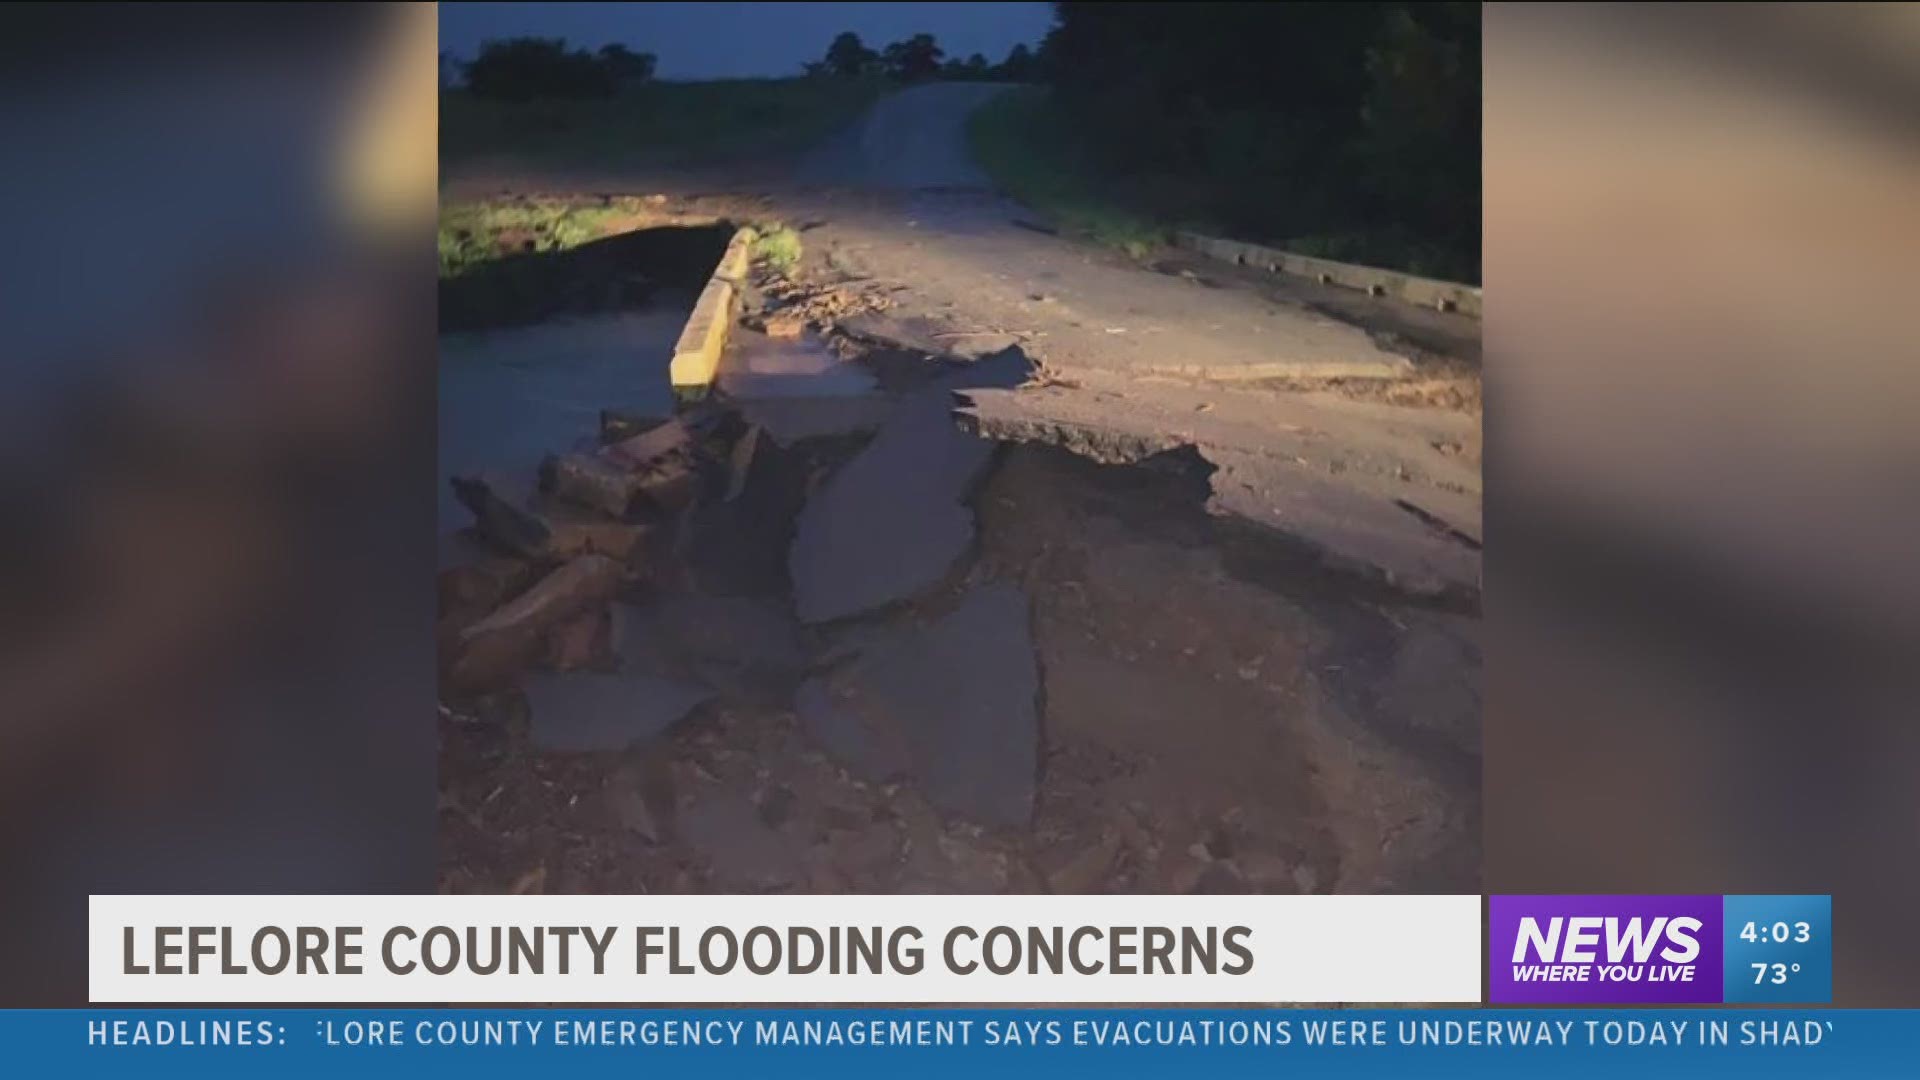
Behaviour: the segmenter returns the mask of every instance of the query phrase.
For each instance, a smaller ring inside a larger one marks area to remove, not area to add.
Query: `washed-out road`
[[[791,699],[770,710],[735,706],[667,748],[677,823],[642,829],[676,835],[633,859],[626,826],[592,834],[619,858],[555,860],[604,875],[566,884],[578,891],[726,890],[1006,892],[1469,891],[1478,886],[1479,423],[1475,401],[1414,404],[1385,390],[1477,364],[1477,325],[1463,317],[1411,311],[1163,252],[1142,261],[1057,233],[996,190],[966,152],[966,119],[997,87],[933,83],[883,98],[859,124],[797,160],[698,176],[661,174],[512,180],[515,192],[663,194],[694,216],[784,220],[802,232],[801,290],[881,299],[880,310],[833,316],[825,339],[738,333],[721,365],[721,389],[769,432],[755,396],[868,417],[846,460],[815,470],[801,457],[756,451],[755,468],[795,470],[801,505],[757,516],[752,478],[689,552],[752,533],[781,549],[791,585],[752,599],[760,616],[818,651]],[[565,789],[526,785],[509,796],[534,823],[572,814]],[[589,774],[622,807],[653,782]],[[724,627],[711,596],[689,595],[690,629]],[[485,803],[500,784],[491,767],[474,770],[461,797]],[[779,315],[781,281],[750,299]],[[499,191],[502,184],[456,180],[450,191]],[[1368,390],[1327,385],[1328,375],[1363,377]],[[722,651],[738,652],[749,635],[723,632]]]
[[[1046,231],[1033,213],[997,193],[967,152],[966,117],[1002,87],[978,84],[929,84],[883,98],[856,127],[799,161],[772,199],[788,219],[809,223],[805,243],[820,272],[852,281],[885,282],[893,291],[892,323],[951,353],[979,356],[1016,344],[1046,367],[1048,386],[974,393],[968,422],[1003,439],[1075,440],[1112,461],[1188,443],[1215,466],[1213,509],[1300,536],[1338,560],[1374,569],[1409,587],[1478,590],[1480,525],[1479,416],[1458,409],[1408,408],[1300,383],[1340,376],[1420,379],[1422,374],[1391,341],[1417,341],[1477,366],[1478,322],[1172,254],[1143,261]]]
[[[1019,345],[1049,376],[1042,388],[980,390],[962,421],[998,438],[1073,441],[1107,460],[1189,445],[1216,467],[1211,509],[1295,536],[1341,561],[1416,590],[1478,593],[1481,429],[1477,408],[1407,407],[1395,401],[1420,401],[1438,356],[1443,373],[1478,372],[1479,321],[1167,251],[1143,260],[1053,232],[1037,215],[996,191],[967,149],[966,123],[972,112],[1005,86],[934,82],[883,97],[858,123],[795,160],[736,164],[706,172],[526,174],[509,167],[449,178],[443,198],[519,193],[665,193],[754,217],[778,217],[802,227],[807,275],[887,292],[889,331],[915,344],[967,358]],[[1375,393],[1355,395],[1325,383],[1340,376],[1370,380]]]

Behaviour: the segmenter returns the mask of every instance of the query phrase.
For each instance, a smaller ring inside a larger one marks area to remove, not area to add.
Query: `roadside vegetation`
[[[1469,3],[1249,4],[1243,3],[1057,3],[1056,24],[1032,60],[1043,91],[1004,96],[977,114],[971,133],[976,154],[996,181],[1064,226],[1126,247],[1169,227],[1188,226],[1315,255],[1469,282],[1479,281],[1480,113],[1479,7]]]
[[[782,273],[788,273],[799,263],[802,253],[802,245],[799,233],[783,223],[766,223],[758,227],[752,250],[753,255]]]
[[[590,201],[547,199],[523,199],[442,205],[438,222],[439,275],[443,278],[457,277],[481,264],[504,255],[525,252],[551,252],[567,250],[622,230],[645,210],[643,202],[632,197]]]
[[[1150,203],[1137,192],[1131,197],[1117,189],[1102,171],[1098,155],[1076,136],[1071,121],[1045,88],[1025,87],[1000,94],[976,111],[968,120],[968,137],[972,155],[1002,189],[1022,203],[1047,217],[1054,226],[1142,258],[1167,239],[1168,223],[1155,221],[1137,209]]]
[[[811,144],[850,122],[884,90],[886,83],[878,79],[842,80],[796,78],[685,83],[645,81],[625,86],[604,97],[539,97],[522,100],[489,99],[463,88],[441,93],[440,155],[443,169],[479,159],[508,158],[520,163],[613,169],[628,164],[702,164],[750,155],[792,151]]]

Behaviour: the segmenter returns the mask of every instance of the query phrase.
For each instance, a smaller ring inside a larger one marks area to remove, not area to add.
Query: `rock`
[[[1038,765],[1037,667],[1031,642],[1027,597],[1015,586],[996,582],[973,590],[951,614],[927,626],[907,629],[871,647],[838,672],[807,682],[795,698],[804,730],[858,773],[875,782],[908,777],[934,805],[988,825],[1021,825],[1031,819]]]
[[[548,514],[550,533],[547,550],[553,556],[567,558],[585,554],[601,554],[624,564],[630,569],[637,569],[638,555],[648,534],[648,527],[637,524],[611,520],[594,513],[556,510]]]
[[[650,504],[662,512],[670,514],[683,509],[692,502],[698,491],[698,476],[687,456],[676,454],[655,459],[634,476],[635,489]]]
[[[449,480],[457,499],[475,516],[475,530],[486,540],[512,553],[535,559],[545,556],[550,529],[541,518],[501,493],[513,489],[499,478],[482,476],[455,476]]]
[[[600,413],[600,435],[602,444],[611,444],[630,439],[667,423],[670,417],[619,409],[603,409]]]
[[[455,655],[450,666],[449,681],[458,689],[472,690],[507,682],[535,655],[547,630],[610,599],[625,579],[621,565],[603,556],[584,554],[548,574],[530,588],[483,619],[461,631],[455,643]]]
[[[608,613],[603,609],[586,612],[561,623],[547,633],[545,664],[556,671],[564,672],[589,667],[607,654]]]
[[[638,672],[623,671],[616,673],[577,672],[564,675],[542,675],[529,679],[525,688],[531,711],[531,729],[534,744],[542,749],[567,752],[619,751],[657,737],[713,696],[707,688]]]
[[[809,498],[800,515],[788,561],[799,613],[803,622],[818,623],[851,616],[917,595],[941,581],[973,540],[975,520],[962,500],[990,457],[991,443],[959,431],[950,420],[949,392],[937,385],[906,398],[867,448],[837,472]]]
[[[550,563],[596,552],[624,562],[630,559],[645,534],[645,526],[608,519],[603,512],[580,509],[567,502],[549,501],[537,511],[504,493],[512,488],[496,478],[458,477],[452,481],[459,499],[475,514],[474,532],[496,549],[502,549],[529,560]]]
[[[603,456],[614,463],[633,470],[650,464],[666,455],[691,449],[693,435],[686,420],[677,417],[659,424],[639,434],[604,447]]]
[[[770,338],[792,340],[802,336],[807,326],[806,318],[798,313],[782,311],[767,315],[762,321],[761,330]]]
[[[631,471],[600,457],[584,454],[552,455],[545,459],[540,470],[542,490],[556,497],[598,510],[617,519],[627,515],[640,485]]]
[[[481,617],[498,607],[533,580],[534,570],[528,563],[512,558],[493,557],[441,570],[437,576],[438,609],[442,617],[474,612]]]
[[[619,564],[603,556],[585,555],[571,560],[545,576],[524,593],[469,629],[463,636],[470,640],[493,634],[530,629],[544,629],[580,611],[608,600],[618,588],[625,574]]]

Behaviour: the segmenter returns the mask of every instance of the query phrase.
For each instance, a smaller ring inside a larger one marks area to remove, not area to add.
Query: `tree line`
[[[1034,52],[1025,44],[1015,44],[1003,60],[995,64],[978,51],[966,57],[949,57],[932,34],[920,33],[892,43],[877,51],[868,47],[856,33],[849,31],[836,35],[821,60],[805,64],[803,70],[810,77],[887,77],[904,83],[932,80],[1024,81],[1033,78],[1037,71]]]
[[[1103,3],[1057,2],[1056,19],[1035,60],[1054,102],[1110,178],[1168,190],[1183,204],[1200,206],[1225,229],[1250,239],[1311,240],[1326,257],[1422,266],[1425,273],[1478,280],[1480,225],[1480,8],[1478,3]]]
[[[582,98],[609,97],[624,87],[651,80],[657,60],[653,53],[635,52],[624,44],[610,43],[595,51],[569,47],[563,38],[522,37],[484,42],[474,60],[460,64],[441,54],[442,83],[448,83],[451,71],[459,71],[469,92],[478,98],[521,102],[538,98]]]
[[[448,85],[458,77],[473,96],[492,100],[523,101],[538,98],[602,98],[652,78],[656,62],[655,54],[635,51],[617,42],[593,51],[569,46],[563,38],[518,37],[484,42],[473,60],[462,63],[441,54],[441,82]],[[991,62],[981,53],[949,58],[932,34],[918,33],[874,51],[851,31],[835,36],[821,60],[803,64],[803,73],[810,77],[887,78],[902,82],[946,80],[1023,81],[1034,77],[1038,67],[1033,49],[1017,43],[999,63]]]

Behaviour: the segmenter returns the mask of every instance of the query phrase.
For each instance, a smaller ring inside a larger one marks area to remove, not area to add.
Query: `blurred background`
[[[432,481],[434,18],[433,6],[17,5],[1,14],[0,138],[9,148],[0,186],[7,241],[0,259],[1,327],[4,641],[0,669],[0,909],[7,910],[0,1003],[83,1004],[86,895],[99,892],[430,891],[433,808]]]
[[[1907,310],[1920,237],[1920,8],[1904,5],[1489,6],[1485,12],[1484,249],[1486,295],[1488,693],[1484,725],[1486,889],[1491,892],[1832,892],[1837,1003],[1920,1005],[1919,949],[1903,922],[1920,898],[1920,733],[1914,704],[1920,643],[1920,425],[1920,341]]]
[[[1905,308],[1920,240],[1920,8],[1864,5],[1491,6],[1485,13],[1483,280],[1487,291],[1489,681],[1484,737],[1488,892],[1833,892],[1838,1002],[1920,1005],[1919,947],[1902,922],[1920,896],[1920,733],[1914,704],[1920,646],[1920,347]],[[0,123],[10,163],[0,175],[0,368],[4,647],[0,658],[0,908],[8,911],[0,1003],[79,1004],[88,892],[427,891],[433,870],[433,269],[430,260],[437,64],[433,5],[10,5],[0,17]]]

